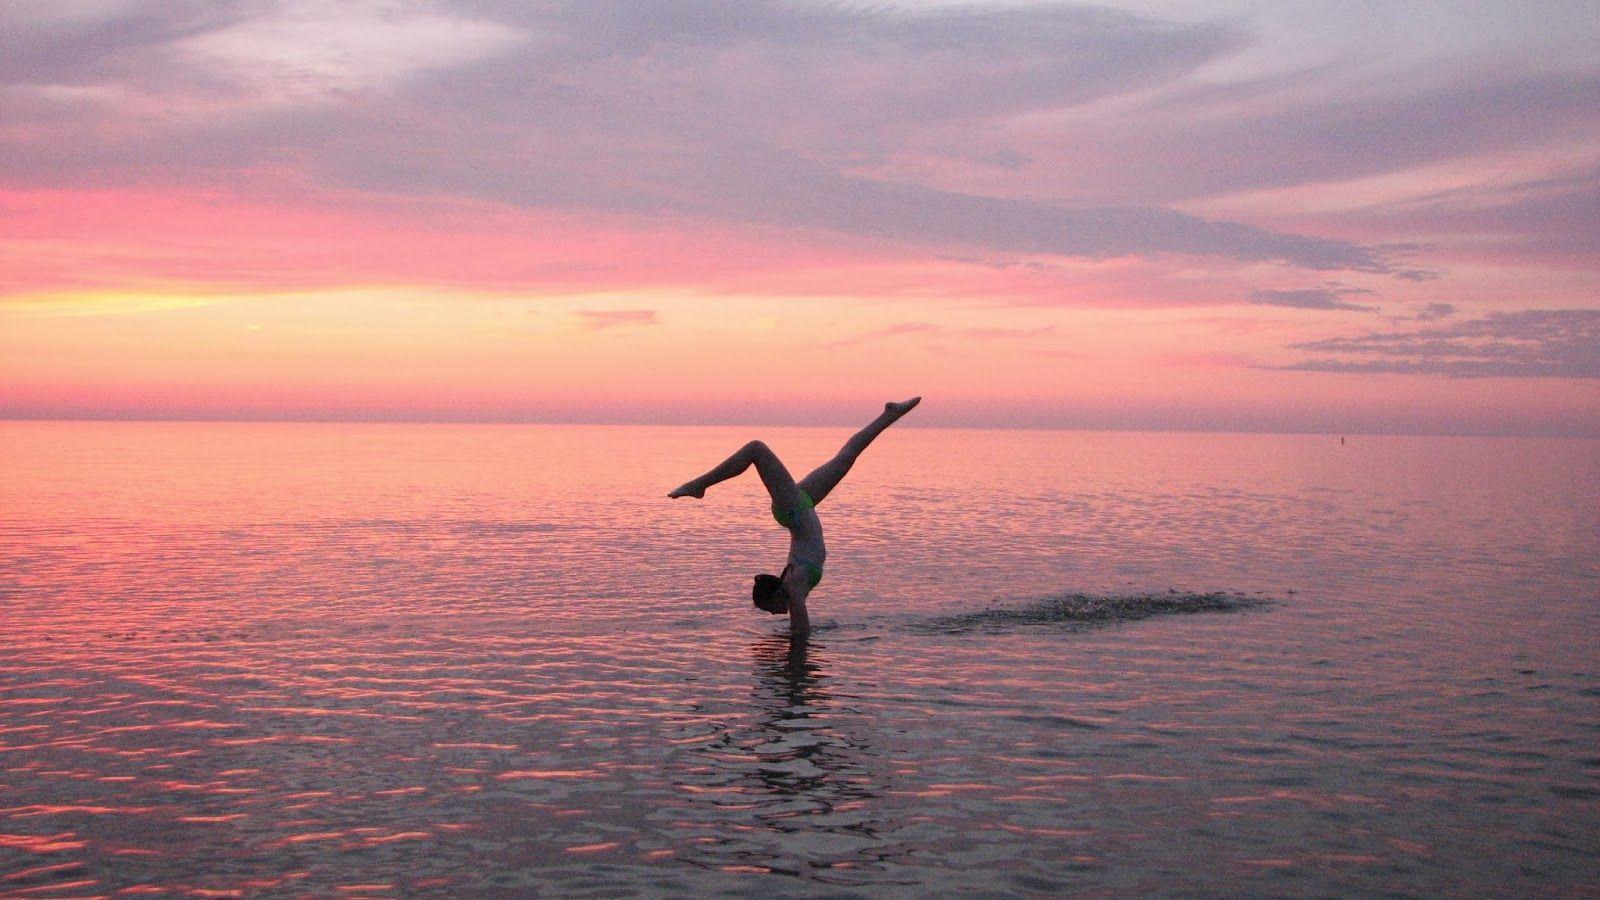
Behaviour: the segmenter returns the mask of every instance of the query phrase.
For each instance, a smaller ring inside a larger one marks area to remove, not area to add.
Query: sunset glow
[[[1540,16],[1439,3],[1427,12],[1332,6],[1314,14],[1237,1],[1196,9],[1152,0],[1085,6],[730,4],[270,3],[22,2],[0,12],[0,417],[831,423],[853,421],[865,397],[938,396],[920,424],[1243,430],[1600,434],[1600,28],[1585,6],[1553,4]]]

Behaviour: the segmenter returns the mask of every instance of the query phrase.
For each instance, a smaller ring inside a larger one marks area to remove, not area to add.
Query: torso
[[[792,536],[789,557],[792,562],[807,563],[815,566],[820,570],[826,560],[826,550],[821,523],[815,509],[808,505],[803,505],[790,513],[786,526]]]

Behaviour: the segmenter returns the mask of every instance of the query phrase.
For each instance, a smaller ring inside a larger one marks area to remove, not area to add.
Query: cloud
[[[1065,148],[1089,148],[1072,168],[1035,170],[1032,188],[1094,195],[1105,193],[1149,203],[1172,203],[1222,195],[1367,178],[1453,160],[1521,150],[1593,134],[1593,122],[1600,119],[1600,67],[1593,65],[1531,73],[1523,66],[1471,58],[1433,69],[1374,68],[1353,60],[1284,78],[1275,76],[1241,97],[1242,84],[1225,82],[1197,89],[1181,81],[1114,116],[1076,117],[1061,131],[1038,129],[1017,149],[1041,160],[1059,157]]]
[[[1386,204],[1360,211],[1362,222],[1383,228],[1426,233],[1436,242],[1454,238],[1471,247],[1511,248],[1525,258],[1563,257],[1588,263],[1600,253],[1600,231],[1594,224],[1600,221],[1600,163],[1565,169],[1539,177],[1507,182],[1491,174],[1479,183]]]
[[[1334,355],[1271,368],[1296,371],[1441,375],[1452,377],[1530,377],[1584,379],[1600,378],[1600,309],[1553,309],[1491,314],[1481,318],[1408,331],[1374,332],[1354,337],[1334,338],[1291,344],[1291,349]]]
[[[529,35],[506,25],[421,8],[409,15],[401,15],[393,3],[376,0],[302,0],[297,4],[280,6],[274,12],[191,37],[173,45],[181,61],[207,68],[250,88],[255,99],[289,101],[304,98],[338,99],[355,91],[384,87],[395,80],[436,69],[446,69],[509,51]]]
[[[576,310],[575,314],[582,320],[586,328],[597,331],[624,326],[647,326],[659,324],[656,310],[646,309],[636,310]]]
[[[355,189],[385,196],[486,201],[540,210],[699,221],[826,233],[940,253],[951,249],[1088,258],[1172,255],[1406,276],[1390,251],[1349,241],[1288,233],[1145,203],[1029,189],[1026,170],[1062,161],[1021,152],[1007,138],[1020,118],[1061,112],[1171,84],[1248,46],[1250,34],[1232,23],[1172,23],[1089,6],[929,9],[721,0],[675,3],[596,2],[533,4],[479,0],[405,5],[283,0],[212,4],[133,1],[62,24],[31,3],[7,14],[7,49],[19,52],[0,72],[8,104],[22,111],[16,128],[0,129],[9,183],[40,188],[82,184],[243,183],[272,174],[333,192]],[[1001,160],[993,190],[963,186],[906,165],[916,156],[947,160]],[[65,85],[80,91],[75,101],[49,91]],[[106,92],[101,102],[84,102],[83,90]]]
[[[1415,314],[1415,319],[1419,321],[1431,321],[1450,317],[1456,312],[1456,308],[1453,304],[1441,302],[1429,302]]]
[[[952,328],[923,321],[914,321],[894,324],[867,331],[855,336],[825,343],[826,348],[838,348],[911,335],[924,335],[955,338],[971,341],[991,341],[1024,340],[1049,335],[1055,331],[1055,326],[1049,325],[1024,328],[991,326]]]
[[[1028,328],[992,327],[974,327],[955,330],[955,333],[964,338],[979,340],[1016,340],[1027,339],[1044,336],[1055,332],[1055,326],[1039,326]]]
[[[1231,368],[1254,367],[1254,360],[1245,354],[1223,351],[1196,350],[1198,351],[1180,351],[1164,353],[1153,357],[1153,361],[1163,366],[1177,366],[1193,368]]]
[[[175,42],[229,28],[259,13],[259,8],[239,0],[132,0],[119,3],[77,4],[37,0],[16,0],[0,5],[0,84],[42,85],[91,83],[110,80],[152,81],[160,68],[145,54],[158,55]]]
[[[1320,287],[1298,289],[1276,290],[1266,289],[1253,291],[1249,297],[1253,304],[1301,309],[1324,310],[1376,311],[1377,307],[1352,303],[1342,298],[1354,295],[1372,295],[1372,290],[1347,287],[1331,283]]]

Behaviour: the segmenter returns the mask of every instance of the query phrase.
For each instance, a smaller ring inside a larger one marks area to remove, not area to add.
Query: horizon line
[[[714,428],[721,427],[802,428],[849,428],[854,422],[789,422],[746,420],[680,422],[639,419],[590,420],[570,418],[523,419],[503,418],[365,418],[286,416],[279,417],[175,416],[0,415],[0,423],[220,424],[395,425],[557,426]],[[976,423],[935,423],[906,422],[902,427],[931,430],[992,431],[1103,432],[1169,434],[1263,435],[1293,435],[1335,437],[1468,437],[1600,440],[1600,431],[1531,431],[1501,432],[1474,430],[1320,430],[1285,428],[1233,428],[1210,426],[1144,426]]]

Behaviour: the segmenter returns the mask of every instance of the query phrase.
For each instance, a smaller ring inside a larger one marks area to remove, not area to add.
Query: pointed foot
[[[696,499],[702,499],[705,492],[703,488],[698,488],[691,484],[686,484],[669,493],[668,497],[674,499],[684,497],[692,497]]]
[[[902,416],[914,408],[921,402],[922,398],[918,396],[901,402],[889,402],[885,404],[885,411],[898,417]]]

